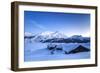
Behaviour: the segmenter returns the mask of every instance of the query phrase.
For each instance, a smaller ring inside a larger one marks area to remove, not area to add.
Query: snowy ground
[[[86,59],[90,58],[90,52],[82,52],[74,54],[64,54],[64,52],[62,51],[55,51],[55,53],[53,54],[50,53],[50,49],[49,51],[47,48],[48,43],[39,43],[27,41],[26,40],[25,44],[24,48],[25,46],[24,51],[24,60],[25,62],[30,61],[41,61],[54,60],[58,60],[69,59],[67,60],[72,59]],[[67,51],[67,52],[71,50],[76,48],[78,45],[82,45],[88,48],[90,48],[90,44],[88,43],[54,43],[57,44],[62,45],[63,49]]]

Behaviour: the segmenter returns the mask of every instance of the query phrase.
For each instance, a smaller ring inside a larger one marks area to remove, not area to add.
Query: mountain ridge
[[[31,39],[37,42],[43,42],[41,43],[49,42],[53,43],[54,42],[63,43],[61,42],[68,43],[75,42],[73,43],[77,42],[75,43],[79,42],[78,43],[86,42],[90,42],[90,37],[84,37],[81,35],[74,35],[70,37],[68,37],[64,34],[57,31],[55,32],[45,31],[47,32],[42,32],[35,35],[31,34],[33,35],[28,35],[27,37],[25,36],[27,35],[24,35],[24,39],[25,37],[27,38],[26,39]]]

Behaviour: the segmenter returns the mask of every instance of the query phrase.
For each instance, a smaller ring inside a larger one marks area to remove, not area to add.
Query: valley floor
[[[25,42],[24,56],[24,60],[25,62],[32,61],[41,61],[56,60],[62,60],[66,59],[64,60],[78,59],[89,59],[90,57],[90,51],[88,52],[81,52],[73,54],[64,54],[64,52],[62,51],[55,51],[54,54],[51,54],[51,51],[47,49],[47,47],[48,43],[43,43],[29,42]],[[74,49],[78,46],[81,45],[85,47],[90,48],[90,43],[54,43],[56,44],[60,44],[64,47],[62,48],[67,51],[67,52]]]

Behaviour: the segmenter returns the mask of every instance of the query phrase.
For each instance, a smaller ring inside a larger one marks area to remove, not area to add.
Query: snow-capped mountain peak
[[[39,34],[37,35],[40,35],[45,36],[53,34],[53,32],[49,31],[45,31],[47,32],[43,32]]]
[[[57,31],[55,32],[54,32],[52,36],[58,38],[66,38],[68,37],[64,34]]]
[[[62,38],[66,38],[68,37],[64,35],[64,34],[57,31],[55,32],[47,31],[45,32],[40,33],[36,35],[35,34],[34,40],[37,41],[45,40],[49,39]]]
[[[43,36],[43,37],[51,39],[54,38],[63,38],[68,37],[64,35],[64,34],[57,31],[55,32],[50,32],[46,31],[48,32],[43,32],[40,34],[39,35]]]

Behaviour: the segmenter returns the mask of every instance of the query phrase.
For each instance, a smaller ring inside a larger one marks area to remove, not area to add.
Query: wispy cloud
[[[42,26],[41,24],[36,22],[36,21],[31,20],[31,22],[34,26],[43,30],[47,29],[45,28],[47,27]]]

